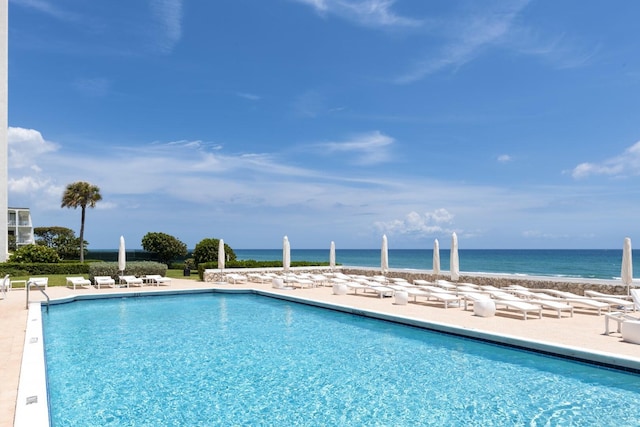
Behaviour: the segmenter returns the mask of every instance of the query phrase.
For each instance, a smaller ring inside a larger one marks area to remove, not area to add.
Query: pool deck
[[[138,293],[151,291],[221,289],[230,290],[256,290],[281,296],[285,298],[293,297],[322,304],[338,305],[347,311],[365,311],[374,313],[379,317],[389,316],[406,318],[413,324],[430,323],[442,330],[455,327],[464,334],[481,337],[487,334],[500,337],[504,341],[518,344],[527,342],[558,347],[574,349],[578,355],[582,352],[597,354],[596,360],[623,358],[640,368],[640,345],[624,342],[619,333],[615,332],[616,322],[611,323],[612,335],[604,335],[605,317],[591,310],[575,309],[573,317],[558,318],[555,312],[544,310],[542,319],[530,315],[526,321],[519,312],[507,312],[500,310],[492,317],[475,317],[472,310],[466,311],[457,307],[444,308],[442,304],[435,301],[426,302],[423,298],[405,305],[396,305],[393,298],[381,298],[372,293],[355,295],[351,292],[346,295],[333,295],[332,287],[300,288],[289,290],[272,289],[271,284],[245,283],[237,284],[219,284],[174,278],[169,286],[150,286],[125,288],[81,289],[74,290],[66,287],[49,287],[47,293],[52,300],[79,295],[90,295],[124,293]],[[13,426],[27,322],[26,296],[24,289],[15,289],[6,294],[6,298],[0,301],[0,365],[0,427]],[[41,301],[45,298],[40,292],[32,291],[30,301]]]

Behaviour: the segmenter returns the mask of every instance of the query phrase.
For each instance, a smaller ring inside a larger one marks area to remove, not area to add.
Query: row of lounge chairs
[[[574,310],[606,316],[606,333],[609,333],[608,322],[612,320],[618,323],[618,332],[622,322],[630,320],[640,321],[640,317],[633,316],[628,312],[640,310],[640,290],[636,291],[638,295],[636,302],[619,295],[614,295],[593,291],[585,291],[585,295],[578,295],[573,293],[551,289],[530,289],[516,285],[500,288],[492,286],[481,286],[470,283],[455,283],[444,280],[432,282],[424,280],[414,280],[412,284],[405,279],[381,276],[348,275],[338,272],[320,274],[301,274],[251,273],[246,276],[234,273],[226,274],[228,283],[244,283],[248,282],[267,283],[274,283],[274,287],[278,287],[287,289],[323,286],[339,286],[356,295],[374,294],[381,298],[394,296],[399,292],[405,292],[408,298],[417,303],[419,298],[429,302],[443,303],[444,308],[462,306],[466,310],[477,304],[486,304],[488,300],[499,310],[515,311],[521,313],[525,321],[531,315],[541,318],[544,310],[552,311],[559,319],[564,316],[573,317]]]
[[[168,285],[172,282],[170,278],[159,275],[146,275],[141,277],[137,277],[132,275],[123,275],[118,277],[118,284],[115,279],[109,276],[95,276],[93,284],[90,280],[80,276],[66,278],[67,286],[75,288],[79,287],[87,287],[96,286],[99,290],[102,286],[113,287],[119,287],[126,286],[128,289],[130,286],[161,285]]]
[[[354,294],[376,293],[380,298],[392,296],[397,292],[404,292],[416,303],[420,297],[428,301],[436,301],[443,304],[445,308],[463,305],[465,309],[477,303],[491,301],[498,310],[503,309],[520,312],[526,320],[532,313],[540,318],[544,310],[551,310],[559,319],[565,314],[572,318],[574,310],[601,315],[605,312],[610,313],[612,309],[624,314],[636,309],[634,302],[621,296],[605,294],[589,290],[582,295],[550,289],[528,289],[517,285],[504,288],[499,288],[492,286],[481,286],[469,283],[454,283],[444,280],[435,281],[415,280],[410,284],[406,279],[381,276],[348,275],[341,273],[326,273],[323,280],[314,283],[341,284]],[[263,283],[279,276],[274,274],[267,276],[255,275],[254,278]],[[609,317],[622,318],[623,316],[612,315]],[[306,287],[301,283],[299,287]]]

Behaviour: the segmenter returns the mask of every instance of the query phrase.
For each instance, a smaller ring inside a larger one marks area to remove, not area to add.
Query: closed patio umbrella
[[[226,260],[225,254],[224,243],[223,239],[219,239],[218,258],[218,269],[223,270],[225,267],[225,258]]]
[[[329,261],[331,270],[335,269],[336,262],[336,258],[335,245],[334,241],[331,241],[330,246],[330,254]]]
[[[388,252],[388,245],[387,236],[383,235],[382,239],[381,254],[381,270],[383,275],[387,273],[388,273],[389,269]]]
[[[289,271],[290,267],[290,243],[287,236],[284,236],[283,243],[283,265],[284,271]]]
[[[631,239],[627,236],[624,240],[623,249],[623,253],[621,271],[621,279],[623,284],[627,286],[628,296],[630,293],[630,288],[632,284],[633,278],[632,258],[632,254]]]
[[[434,239],[433,260],[433,274],[435,275],[439,275],[440,273],[440,260],[439,247],[439,243],[438,239]]]
[[[450,257],[450,269],[451,281],[455,281],[459,280],[459,268],[458,245],[457,235],[453,231],[452,236],[451,250]]]
[[[119,248],[118,255],[118,270],[124,274],[124,270],[126,269],[126,259],[125,240],[123,236],[120,236]]]

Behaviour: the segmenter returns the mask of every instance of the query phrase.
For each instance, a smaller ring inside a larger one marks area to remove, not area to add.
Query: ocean
[[[622,250],[609,249],[574,250],[470,250],[460,249],[459,254],[461,274],[485,273],[598,279],[619,280],[621,274]],[[389,268],[394,269],[432,270],[433,251],[429,249],[389,249]],[[374,249],[336,249],[336,262],[342,266],[380,267],[380,250]],[[282,260],[282,249],[268,249],[234,249],[239,260]],[[329,248],[325,249],[291,249],[291,261],[310,261],[329,262]],[[449,250],[440,249],[441,271],[449,270]]]

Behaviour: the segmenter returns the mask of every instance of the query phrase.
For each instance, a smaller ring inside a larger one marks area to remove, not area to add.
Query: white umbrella
[[[389,269],[388,254],[388,245],[387,236],[383,235],[382,241],[381,254],[381,269],[383,274],[387,273]]]
[[[126,259],[125,240],[123,236],[120,236],[120,239],[118,255],[118,270],[122,272],[124,275],[124,271],[126,267]]]
[[[459,280],[459,266],[458,245],[457,235],[454,231],[452,234],[452,239],[450,257],[450,269],[451,281],[455,281]]]
[[[335,268],[336,262],[336,258],[335,245],[334,241],[331,241],[330,246],[330,254],[329,261],[331,270],[333,270]]]
[[[623,253],[621,271],[621,275],[622,283],[627,286],[628,294],[630,294],[630,287],[632,284],[633,278],[632,257],[632,253],[631,240],[629,237],[624,238]]]
[[[433,274],[435,275],[439,275],[440,273],[440,260],[439,247],[439,243],[438,239],[434,239],[433,260]]]
[[[287,236],[284,236],[283,243],[283,265],[284,271],[289,271],[290,267],[290,244]]]
[[[224,243],[223,239],[219,239],[218,258],[218,269],[223,270],[225,267],[225,254]]]

